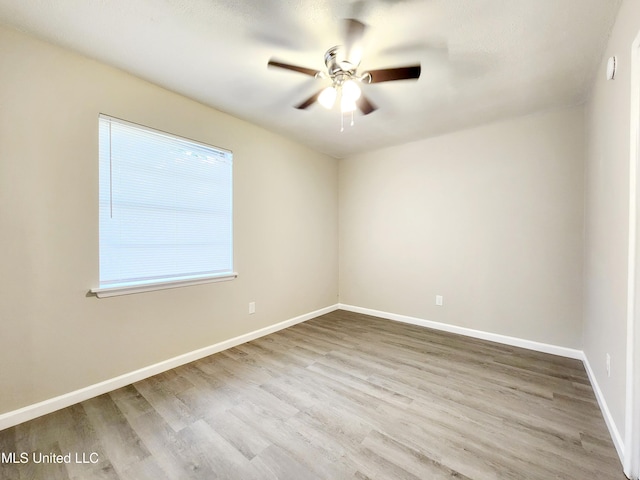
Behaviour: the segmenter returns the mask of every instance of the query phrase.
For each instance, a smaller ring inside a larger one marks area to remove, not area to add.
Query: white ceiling
[[[92,57],[235,116],[280,133],[320,151],[338,157],[431,136],[503,118],[585,101],[621,0],[153,0],[0,0],[0,22]],[[340,132],[340,112],[326,110],[317,104],[303,111],[292,108],[327,84],[308,76],[266,66],[270,57],[322,71],[326,49],[341,43],[341,19],[355,17],[367,24],[364,57],[359,71],[421,63],[423,76],[417,81],[401,81],[362,86],[366,96],[380,108],[368,116],[356,115],[355,125]]]

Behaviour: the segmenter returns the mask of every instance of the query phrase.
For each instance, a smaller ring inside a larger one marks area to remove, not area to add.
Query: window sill
[[[95,295],[99,298],[105,298],[115,296],[132,294],[167,289],[218,282],[234,280],[239,275],[235,272],[228,274],[191,278],[171,280],[151,283],[131,283],[115,284],[111,286],[107,286],[91,289],[90,293]]]

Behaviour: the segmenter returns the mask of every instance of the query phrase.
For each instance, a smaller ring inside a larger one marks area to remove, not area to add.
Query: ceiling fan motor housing
[[[358,65],[353,65],[346,60],[343,50],[343,47],[338,45],[331,48],[325,53],[325,63],[328,73],[332,77],[341,72],[353,74]]]

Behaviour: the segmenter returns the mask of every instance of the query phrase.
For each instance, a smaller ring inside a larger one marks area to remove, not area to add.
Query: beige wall
[[[111,68],[10,30],[0,28],[0,269],[0,414],[40,401],[215,343],[337,303],[337,161],[256,127]],[[98,116],[100,112],[233,150],[234,154],[234,194],[235,266],[240,278],[233,281],[103,299],[85,296],[89,289],[98,285]],[[248,316],[248,301],[257,303],[257,314]]]
[[[629,213],[630,111],[631,45],[640,31],[640,0],[625,0],[621,7],[587,105],[587,130],[585,270],[585,295],[584,350],[593,370],[620,435],[624,437],[626,356],[626,327]],[[606,61],[611,54],[618,57],[618,70],[615,81],[607,81],[605,77]],[[606,353],[611,354],[611,377],[606,376]]]
[[[584,123],[582,107],[524,117],[349,158],[340,163],[340,299],[341,303],[572,348],[581,348]],[[436,294],[444,295],[444,307],[434,306]]]

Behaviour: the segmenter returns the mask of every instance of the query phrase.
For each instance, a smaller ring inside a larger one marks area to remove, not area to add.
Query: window
[[[230,279],[237,276],[233,271],[232,230],[232,153],[228,151],[102,115],[99,118],[99,247],[100,287],[91,291],[100,297]]]

